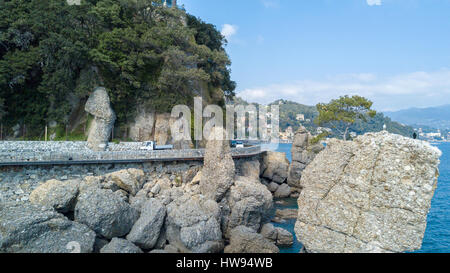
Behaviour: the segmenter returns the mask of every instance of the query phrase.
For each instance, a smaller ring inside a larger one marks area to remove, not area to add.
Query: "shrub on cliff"
[[[0,106],[3,100],[5,107],[0,107],[0,111],[7,113],[3,121],[9,128],[18,123],[25,123],[30,134],[41,133],[44,124],[52,120],[64,124],[69,123],[77,103],[82,102],[96,86],[103,85],[109,90],[112,103],[118,117],[118,123],[126,123],[134,117],[133,106],[139,104],[161,112],[167,111],[176,104],[189,104],[194,96],[203,88],[205,97],[215,103],[222,103],[223,97],[234,95],[235,83],[231,81],[229,67],[230,61],[223,47],[225,39],[215,27],[187,14],[182,10],[161,7],[156,0],[135,1],[131,0],[86,0],[77,5],[69,6],[65,0],[34,0],[28,1],[13,0],[0,2]]]

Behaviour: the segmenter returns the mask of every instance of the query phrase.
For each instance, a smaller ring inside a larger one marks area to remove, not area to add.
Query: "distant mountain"
[[[385,112],[385,115],[391,118],[396,121],[416,127],[430,127],[443,130],[450,129],[450,104],[444,106],[425,108],[412,108],[398,111],[394,112]]]

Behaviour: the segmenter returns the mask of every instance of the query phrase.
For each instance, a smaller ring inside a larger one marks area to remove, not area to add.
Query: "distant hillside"
[[[450,129],[450,104],[444,106],[425,108],[412,108],[394,112],[386,112],[385,114],[393,119],[393,120],[416,127],[432,127],[438,129]]]
[[[311,132],[316,133],[318,126],[314,123],[314,119],[319,115],[315,106],[310,106],[286,100],[278,100],[268,105],[273,105],[275,104],[280,106],[280,130],[285,131],[290,125],[296,131],[301,125],[305,127]],[[377,132],[382,130],[385,123],[389,132],[406,136],[412,136],[415,130],[410,126],[406,126],[394,121],[387,117],[382,113],[378,113],[374,118],[370,118],[367,122],[358,121],[350,128],[350,132],[354,132],[360,135],[369,132]],[[234,102],[241,104],[247,104],[249,103],[240,98],[236,98]],[[342,137],[333,131],[331,137]],[[297,115],[303,115],[304,120],[297,120]]]

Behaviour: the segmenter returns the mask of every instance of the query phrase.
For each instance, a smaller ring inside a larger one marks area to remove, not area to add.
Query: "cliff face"
[[[433,195],[437,185],[439,159],[441,152],[427,143],[384,132],[379,133],[371,133],[358,137],[352,143],[332,139],[327,146],[303,172],[300,183],[302,191],[298,200],[299,210],[295,231],[299,239],[309,252],[402,252],[420,249],[426,226],[426,221]]]

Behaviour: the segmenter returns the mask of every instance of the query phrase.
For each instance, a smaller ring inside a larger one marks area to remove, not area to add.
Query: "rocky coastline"
[[[367,134],[350,142],[331,140],[325,148],[310,143],[311,135],[301,127],[295,136],[291,165],[283,153],[268,152],[261,157],[233,160],[228,141],[208,141],[204,162],[131,164],[126,166],[98,166],[89,171],[80,167],[60,167],[50,170],[11,170],[0,175],[2,186],[0,190],[0,252],[40,252],[63,253],[72,252],[133,253],[279,253],[279,246],[291,245],[294,239],[293,234],[270,223],[297,218],[295,230],[297,236],[308,252],[405,252],[420,248],[426,223],[426,218],[437,181],[440,151],[426,143],[386,133]],[[298,198],[299,210],[274,211],[274,198]],[[222,128],[216,128],[214,134],[225,134]]]

